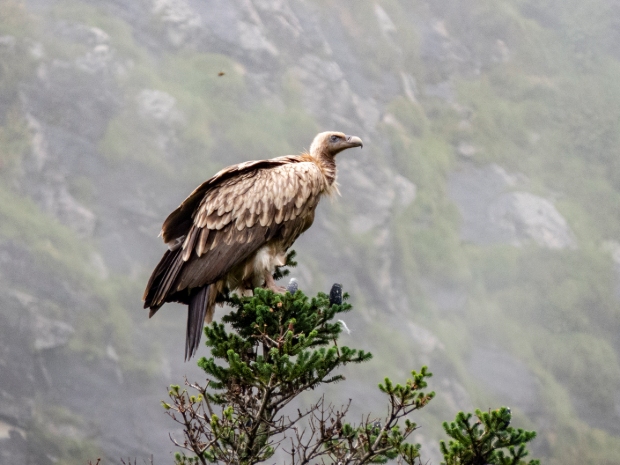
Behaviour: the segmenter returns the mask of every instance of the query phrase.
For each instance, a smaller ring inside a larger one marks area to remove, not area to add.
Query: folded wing
[[[277,159],[239,164],[220,172],[197,188],[166,220],[162,228],[162,236],[171,249],[164,256],[153,274],[145,292],[145,307],[158,308],[165,302],[176,301],[187,303],[191,289],[204,286],[221,279],[233,268],[240,265],[264,245],[273,240],[278,240],[284,248],[288,248],[301,233],[312,224],[315,209],[324,186],[323,176],[316,164],[299,157],[282,157]]]

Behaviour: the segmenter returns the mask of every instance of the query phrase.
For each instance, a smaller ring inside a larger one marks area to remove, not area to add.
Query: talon
[[[279,286],[276,284],[274,279],[271,273],[267,272],[265,274],[265,288],[270,290],[275,293],[281,294],[285,293],[287,289],[285,287]]]

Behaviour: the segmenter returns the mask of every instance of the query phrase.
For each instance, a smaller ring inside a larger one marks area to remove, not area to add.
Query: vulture
[[[199,186],[164,221],[160,234],[168,248],[150,277],[143,296],[144,308],[150,308],[150,319],[165,302],[179,302],[188,306],[185,352],[185,361],[196,354],[205,322],[211,323],[218,296],[226,290],[243,295],[251,295],[254,288],[263,287],[282,294],[287,289],[276,285],[273,276],[276,267],[284,265],[287,250],[301,234],[312,225],[318,201],[323,195],[337,192],[335,156],[344,150],[364,145],[359,137],[346,135],[340,132],[322,132],[315,137],[308,152],[270,159],[244,162],[223,169]]]

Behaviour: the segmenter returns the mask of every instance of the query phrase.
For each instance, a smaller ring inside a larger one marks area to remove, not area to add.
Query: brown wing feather
[[[166,286],[157,290],[158,301],[183,301],[187,299],[184,290],[202,286],[219,280],[234,267],[240,264],[266,243],[274,238],[279,240],[288,247],[312,222],[316,205],[324,186],[324,179],[319,169],[314,163],[295,157],[282,157],[278,159],[242,164],[227,168],[200,186],[165,221],[161,231],[165,242],[169,242],[185,236],[178,264],[175,260],[174,276],[167,272],[165,278],[158,281]],[[188,217],[192,222],[187,225]]]
[[[199,186],[167,217],[162,226],[162,236],[165,243],[171,243],[175,239],[186,234],[193,223],[194,213],[205,197],[212,189],[231,179],[241,176],[249,177],[263,169],[268,169],[296,161],[300,158],[296,156],[287,156],[266,160],[250,161],[230,166],[222,170]]]
[[[207,193],[194,215],[194,224],[183,246],[183,258],[188,257],[175,286],[175,291],[203,285],[219,279],[229,270],[240,263],[266,243],[278,235],[296,233],[300,228],[279,228],[286,218],[289,223],[299,216],[309,212],[308,208],[295,208],[295,204],[314,205],[313,197],[320,194],[321,173],[311,162],[289,163],[271,168],[259,170],[249,175],[226,179]],[[213,241],[210,248],[206,247],[200,238],[206,236]],[[296,175],[300,170],[307,175],[302,177]],[[202,231],[209,229],[208,235]],[[299,200],[300,195],[306,197]]]
[[[193,255],[191,260],[185,264],[180,274],[175,287],[175,292],[202,286],[215,281],[224,276],[229,270],[249,256],[265,243],[265,238],[268,238],[268,228],[263,228],[263,231],[259,232],[255,240],[243,243],[234,242],[230,244],[226,244],[223,240],[217,247],[201,257]],[[217,235],[223,235],[221,231],[217,231]]]

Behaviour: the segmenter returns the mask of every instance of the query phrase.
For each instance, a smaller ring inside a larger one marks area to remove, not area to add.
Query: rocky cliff
[[[181,364],[185,318],[183,307],[167,306],[151,321],[141,307],[141,289],[164,248],[157,237],[162,219],[199,183],[227,164],[302,151],[319,130],[337,129],[363,137],[364,149],[338,158],[341,198],[321,204],[314,227],[296,243],[300,267],[294,272],[305,292],[326,291],[334,281],[343,282],[357,311],[350,316],[350,345],[374,352],[375,360],[329,394],[336,400],[354,397],[354,409],[381,408],[371,387],[386,375],[402,377],[421,364],[430,364],[439,398],[417,423],[424,425],[416,439],[433,463],[437,463],[441,424],[461,409],[511,406],[519,425],[540,432],[533,451],[553,463],[613,463],[620,448],[620,397],[618,263],[620,181],[617,156],[620,86],[617,82],[620,11],[612,2],[592,1],[586,15],[578,1],[558,8],[554,2],[375,1],[350,5],[327,0],[143,0],[128,2],[113,0],[0,0],[0,300],[0,463],[83,463],[101,456],[110,464],[127,457],[171,461],[168,433],[176,428],[159,407],[167,384],[202,378],[194,363]]]

